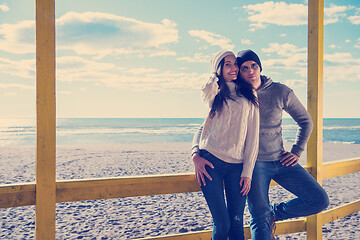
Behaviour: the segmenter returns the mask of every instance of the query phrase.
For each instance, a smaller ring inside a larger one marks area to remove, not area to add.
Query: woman
[[[234,53],[224,50],[217,53],[211,60],[212,75],[202,88],[202,99],[211,107],[204,123],[199,145],[201,150],[192,157],[195,167],[195,175],[204,195],[213,218],[213,227],[212,240],[239,240],[244,239],[243,222],[243,213],[247,195],[250,189],[252,173],[258,150],[259,122],[259,114],[256,93],[252,89],[251,85],[238,78],[239,70]],[[227,196],[225,202],[224,189]]]

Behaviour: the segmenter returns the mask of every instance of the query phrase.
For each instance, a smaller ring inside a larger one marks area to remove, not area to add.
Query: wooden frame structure
[[[56,97],[55,85],[56,83],[55,71],[56,67],[55,60],[55,1],[36,0],[36,94],[37,115],[36,128],[37,137],[36,152],[36,203],[35,207],[36,217],[35,216],[36,228],[35,234],[36,239],[50,239],[55,238],[56,187]]]
[[[55,203],[62,202],[129,197],[201,191],[193,174],[180,174],[134,177],[128,177],[76,180],[62,181],[56,181],[56,151],[55,74],[55,0],[36,0],[36,48],[37,90],[36,100],[37,106],[37,137],[36,160],[36,182],[26,184],[0,185],[0,208],[6,208],[32,205],[36,205],[36,239],[55,240]],[[307,169],[320,184],[323,179],[335,177],[360,171],[360,158],[334,161],[322,165],[322,130],[323,124],[322,120],[323,96],[323,22],[324,0],[309,0],[308,13],[309,17],[308,28],[308,110],[314,122],[314,129],[308,144]],[[351,203],[346,204],[303,219],[284,221],[277,224],[276,234],[286,234],[306,231],[308,240],[321,240],[322,225],[356,212],[360,210],[360,199]],[[211,235],[211,230],[145,239],[169,239],[173,240],[202,239],[209,239]],[[246,238],[250,238],[250,228],[246,225],[245,230]]]

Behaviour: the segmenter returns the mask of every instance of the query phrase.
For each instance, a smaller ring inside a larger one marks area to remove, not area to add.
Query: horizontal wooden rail
[[[359,200],[328,210],[324,211],[322,217],[322,225],[323,225],[354,213],[360,211],[360,198]],[[281,235],[302,232],[306,232],[306,218],[301,218],[299,219],[282,221],[277,223],[275,235]],[[152,237],[137,239],[138,240],[193,240],[191,239],[198,240],[207,239],[211,238],[211,231],[202,231],[198,232],[193,232],[156,237]],[[251,239],[250,228],[248,225],[244,227],[245,235],[245,239]]]
[[[152,175],[148,176],[126,177],[98,179],[80,180],[75,181],[73,180],[57,182],[57,202],[79,201],[100,199],[119,198],[139,196],[159,195],[176,193],[193,192],[200,191],[200,188],[195,179],[194,174],[172,174],[170,175]]]
[[[22,206],[35,205],[35,194],[36,184],[34,183],[25,183],[23,184],[12,184],[0,185],[0,208],[4,208],[17,207]]]
[[[360,211],[360,199],[346,204],[327,210],[323,212],[322,219],[323,225],[336,220],[344,217],[354,213]]]
[[[346,159],[333,161],[323,164],[323,179],[326,179],[340,176],[348,174],[355,173],[360,171],[360,158],[353,158],[351,159]]]
[[[56,182],[56,202],[65,202],[91,200],[143,196],[201,191],[195,179],[194,174],[189,173],[187,174],[150,175],[144,176],[121,177],[115,178],[104,178],[73,180],[64,180]],[[0,208],[4,208],[33,205],[35,204],[35,183],[27,183],[23,184],[0,185]],[[331,178],[360,171],[360,159],[346,159],[348,160],[336,161],[324,164],[324,178]],[[270,185],[277,185],[274,181]],[[305,166],[306,171],[311,170]]]
[[[105,178],[74,180],[64,180],[56,182],[56,202],[65,202],[130,197],[168,194],[201,191],[193,173],[187,174],[150,175],[144,176],[121,177],[115,178]],[[14,184],[0,185],[0,208],[4,208],[33,205],[35,204],[35,199],[36,183],[25,183],[23,184]],[[345,160],[335,161],[324,164],[324,178],[331,178],[360,171],[360,159],[347,159]],[[360,210],[360,200],[355,201],[323,212],[322,221],[325,224],[351,214]],[[277,235],[294,233],[306,231],[306,218],[278,222],[276,232]],[[175,240],[179,239],[186,240],[194,239],[196,240],[209,239],[211,235],[211,231],[200,231],[187,233],[155,237],[143,239],[164,239]],[[250,230],[249,226],[245,226],[245,238],[250,238]],[[276,185],[276,182],[272,181],[271,185]],[[306,171],[312,170],[305,166]]]
[[[212,231],[208,230],[210,231],[202,231],[192,232],[162,236],[142,238],[136,240],[199,240],[210,239],[211,237]],[[306,231],[306,221],[307,220],[304,218],[299,219],[282,221],[277,223],[276,231],[276,235],[280,235],[287,234],[302,232]],[[251,226],[248,225],[244,226],[245,239],[251,239],[250,227]]]
[[[212,235],[212,231],[208,230],[209,231],[200,231],[192,232],[177,234],[170,234],[165,236],[151,237],[136,239],[137,240],[180,240],[206,240],[210,239]]]
[[[360,209],[360,198],[359,200],[340,206],[327,210],[322,213],[322,226],[328,223],[344,217],[359,211]],[[275,235],[281,235],[302,232],[306,232],[306,218],[301,218],[299,219],[282,221],[277,223]],[[152,237],[137,239],[138,240],[200,240],[207,239],[211,238],[211,231],[201,231],[197,232],[193,232],[178,234],[169,235],[157,237]],[[251,239],[250,228],[248,225],[244,227],[245,237],[247,239]]]
[[[170,174],[168,175],[155,175],[109,178],[103,178],[76,180],[68,180],[58,181],[56,184],[56,202],[66,202],[90,200],[105,199],[155,195],[190,192],[196,192],[201,190],[196,180],[194,174]],[[35,205],[35,183],[26,184],[0,185],[0,208],[16,207],[20,206]]]

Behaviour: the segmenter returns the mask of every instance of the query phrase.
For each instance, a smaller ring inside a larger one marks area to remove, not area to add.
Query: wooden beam
[[[277,235],[281,235],[295,233],[302,232],[306,231],[306,220],[305,218],[302,218],[298,219],[294,219],[290,220],[280,221],[276,223],[276,229],[275,234]]]
[[[353,158],[351,159],[347,159],[334,161],[325,163],[323,166],[323,179],[326,179],[341,176],[348,174],[355,173],[360,171],[360,159],[358,158]]]
[[[328,223],[344,217],[354,213],[360,211],[360,198],[359,200],[336,207],[332,209],[327,210],[323,212],[322,225],[324,225]]]
[[[56,182],[56,202],[66,202],[101,199],[120,198],[139,196],[192,192],[201,191],[193,173],[187,174],[173,174],[155,175],[137,176],[110,178],[104,178],[69,180],[64,180]],[[24,184],[11,184],[0,185],[0,208],[26,206],[35,204],[35,183],[26,183]],[[349,159],[345,160],[338,160],[324,164],[324,176],[327,178],[339,176],[360,171],[360,159]],[[271,185],[277,185],[276,181],[271,181]],[[306,166],[303,168],[310,170]]]
[[[205,240],[210,239],[212,234],[212,231],[200,231],[196,232],[192,232],[179,234],[168,235],[164,236],[151,237],[136,239],[139,240]],[[282,221],[277,223],[276,234],[277,235],[296,233],[300,232],[304,232],[306,229],[306,224],[305,217],[301,219],[290,220]],[[245,225],[247,226],[244,226],[244,231],[245,239],[251,239],[251,234],[249,225]]]
[[[148,176],[128,177],[93,179],[62,181],[57,182],[57,202],[78,201],[100,199],[118,198],[140,196],[156,195],[177,193],[192,192],[200,191],[200,187],[196,181],[194,174],[171,174],[169,175],[154,175]]]
[[[307,146],[307,166],[311,168],[310,174],[322,185],[322,160],[323,156],[322,152],[323,146],[323,68],[323,31],[324,0],[309,0],[308,3],[308,110],[314,123],[314,128]],[[307,217],[307,240],[322,240],[322,228],[321,213]]]
[[[35,205],[35,183],[28,183],[26,184],[12,184],[0,185],[0,208],[4,208],[17,207],[22,206]]]
[[[323,136],[323,65],[323,24],[320,15],[323,16],[323,7],[320,6],[323,0],[309,0],[309,20],[308,27],[309,25],[308,48],[308,110],[312,118],[314,124],[314,128],[307,145],[307,166],[311,168],[310,172],[321,184],[321,170],[322,158]]]
[[[56,133],[55,90],[55,0],[36,0],[36,96],[37,122],[36,126],[37,136],[36,161],[36,216],[35,220],[36,224],[36,228],[35,233],[36,239],[46,240],[55,239],[55,215],[56,193]]]
[[[164,236],[152,237],[142,238],[136,240],[206,240],[211,239],[212,233],[212,231],[196,231],[198,232],[193,232],[178,234],[173,234]]]
[[[166,194],[201,191],[195,179],[194,174],[172,174],[170,175],[128,177],[97,179],[71,180],[57,182],[57,202],[103,199],[138,196]],[[33,205],[35,202],[35,183],[26,183],[28,184],[4,185],[0,185],[0,208]],[[351,203],[340,206],[323,212],[322,221],[321,225],[325,224],[351,214],[360,210],[360,199]],[[293,220],[282,221],[277,223],[276,235],[288,234],[306,231],[308,224],[304,219],[297,219]],[[182,239],[208,239],[211,235],[211,231],[201,231],[182,234],[169,235],[144,239],[167,239],[171,240]],[[250,230],[249,226],[245,226],[244,229],[246,238],[251,238]]]

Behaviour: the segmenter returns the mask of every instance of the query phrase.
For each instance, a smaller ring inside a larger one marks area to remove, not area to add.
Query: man
[[[275,239],[273,235],[275,230],[275,221],[291,218],[307,216],[318,213],[325,209],[329,203],[329,199],[325,191],[318,183],[298,162],[313,128],[313,124],[310,116],[307,111],[295,95],[293,91],[284,84],[272,82],[270,78],[260,74],[262,68],[260,60],[256,53],[250,50],[245,50],[238,53],[237,58],[237,63],[239,66],[241,79],[252,85],[258,96],[260,120],[259,151],[252,178],[251,189],[248,196],[248,203],[251,216],[250,226],[253,240],[262,240]],[[296,139],[290,152],[284,150],[282,136],[282,115],[284,109],[295,121],[299,127],[297,132]],[[283,202],[270,205],[268,192],[270,183],[272,179],[297,197],[287,202]],[[198,143],[201,135],[202,127],[200,127],[194,137],[193,143],[192,154],[193,161],[199,163],[203,166],[197,174],[202,180],[206,177],[211,179],[206,170],[206,166],[213,167],[206,160],[200,157]]]

